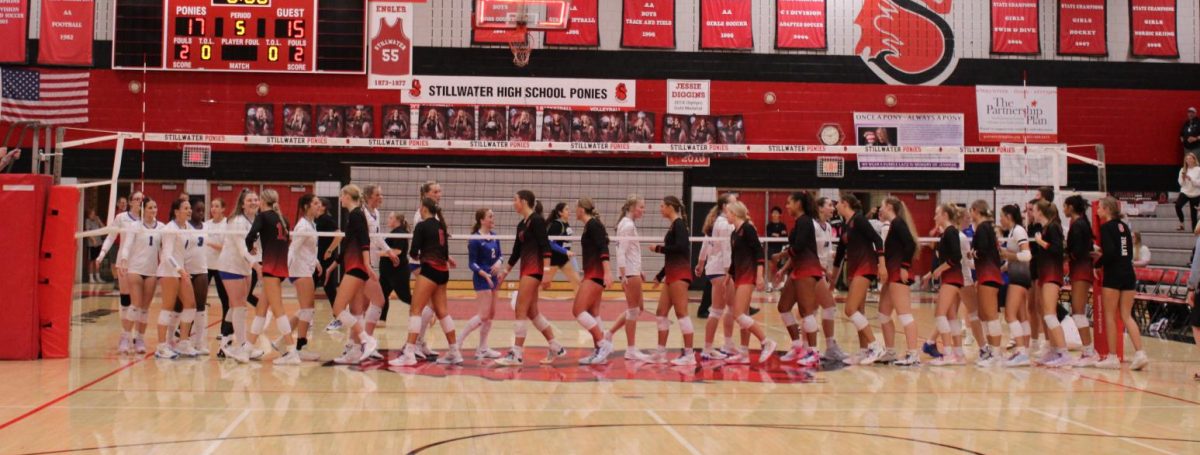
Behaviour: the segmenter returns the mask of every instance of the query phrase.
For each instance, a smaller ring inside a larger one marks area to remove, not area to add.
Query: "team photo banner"
[[[26,53],[28,10],[28,0],[0,0],[0,63],[25,63],[27,58]]]
[[[991,0],[991,52],[999,54],[1031,54],[1035,55],[1040,53],[1039,12],[1038,0]]]
[[[402,92],[402,102],[418,104],[477,105],[544,106],[632,109],[636,106],[636,81],[631,79],[582,79],[452,76],[413,76],[411,89]]]
[[[1058,0],[1058,54],[1063,55],[1081,55],[1100,56],[1107,55],[1107,47],[1106,0]]]
[[[569,23],[567,29],[559,31],[545,31],[545,37],[546,45],[559,46],[599,47],[598,16],[598,0],[573,0],[570,4]]]
[[[1131,50],[1133,55],[1141,57],[1154,57],[1175,58],[1179,57],[1179,53],[1177,41],[1177,0],[1130,0],[1130,24]]]
[[[1057,141],[1057,87],[983,86],[976,86],[976,97],[979,138],[980,142],[1022,142],[1051,143]]]
[[[634,48],[675,49],[675,0],[623,0],[621,47]]]
[[[94,18],[94,0],[42,0],[41,11],[38,64],[91,66],[93,62],[92,53]]]
[[[904,146],[964,146],[964,115],[957,113],[908,114],[904,113],[868,113],[854,112],[854,119],[857,144],[861,146],[881,147]]]
[[[753,48],[753,37],[751,9],[752,4],[751,0],[700,0],[700,48],[705,49],[728,49],[747,50]]]
[[[827,48],[827,7],[826,0],[776,0],[776,49],[796,49],[819,50]]]
[[[369,9],[368,34],[370,40],[368,50],[369,59],[368,82],[368,89],[380,89],[403,90],[407,89],[412,72],[413,3],[397,2],[372,2],[367,3]]]

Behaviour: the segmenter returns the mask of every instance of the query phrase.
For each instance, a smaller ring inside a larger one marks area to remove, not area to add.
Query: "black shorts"
[[[345,275],[354,277],[364,281],[367,281],[369,277],[368,273],[365,270],[359,269],[346,270]]]
[[[988,281],[984,282],[976,283],[979,285],[990,287],[995,289],[999,289],[1002,287],[1002,283],[993,281]]]
[[[1136,286],[1136,279],[1133,277],[1114,277],[1104,276],[1102,288],[1108,289],[1112,289],[1120,291],[1134,291]]]
[[[281,280],[285,280],[289,277],[285,276],[278,276],[274,274],[266,272],[263,272],[263,277],[266,278],[273,278],[283,281]]]
[[[550,260],[550,265],[554,267],[562,267],[569,262],[569,258],[567,255],[558,253],[556,252],[552,252]]]
[[[604,287],[604,280],[600,278],[591,278],[590,280],[595,283],[601,286],[602,287]]]
[[[99,258],[99,254],[101,250],[101,246],[95,246],[93,247],[88,247],[89,254],[89,258],[94,261]]]
[[[542,274],[529,274],[521,277],[522,278],[526,277],[530,277],[535,279],[540,282],[544,279]]]
[[[448,283],[449,277],[449,271],[440,271],[424,265],[420,270],[420,275],[440,286]]]

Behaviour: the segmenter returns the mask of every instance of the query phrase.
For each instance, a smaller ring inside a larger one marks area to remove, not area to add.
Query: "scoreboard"
[[[361,0],[115,0],[113,67],[117,69],[249,72],[329,72],[364,73],[365,23],[365,2]]]
[[[166,68],[235,71],[285,71],[306,72],[314,70],[313,57],[315,0],[166,0],[165,14],[166,46]]]

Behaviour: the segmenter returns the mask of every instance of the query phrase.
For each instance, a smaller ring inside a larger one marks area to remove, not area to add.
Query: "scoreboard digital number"
[[[164,45],[165,69],[261,72],[314,72],[314,57],[316,0],[165,0],[164,15]]]

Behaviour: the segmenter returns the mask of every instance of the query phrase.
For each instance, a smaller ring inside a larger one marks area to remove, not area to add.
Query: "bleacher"
[[[1189,310],[1187,306],[1187,283],[1190,277],[1190,265],[1195,239],[1188,224],[1183,231],[1177,230],[1179,224],[1175,214],[1173,204],[1159,204],[1150,214],[1154,216],[1129,217],[1127,221],[1135,231],[1141,232],[1143,242],[1151,251],[1151,265],[1136,270],[1138,280],[1137,293],[1133,315],[1144,331],[1167,335],[1190,336],[1190,330],[1185,321]]]

